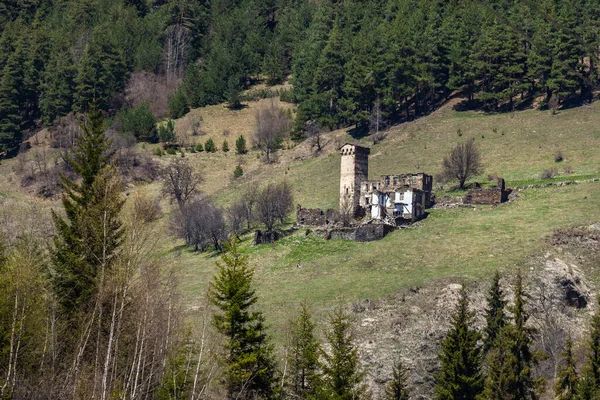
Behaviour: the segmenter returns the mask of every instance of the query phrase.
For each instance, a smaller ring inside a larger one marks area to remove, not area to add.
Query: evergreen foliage
[[[323,359],[322,372],[322,383],[318,389],[318,398],[346,400],[366,398],[367,394],[366,386],[363,382],[364,372],[359,364],[358,351],[355,341],[350,316],[340,302],[329,316],[329,328],[326,334],[327,343],[330,348],[329,352],[322,352]]]
[[[234,174],[233,172],[234,178],[241,178],[239,177],[243,176],[243,170],[241,166],[242,165],[237,165],[235,169],[234,170]]]
[[[138,140],[153,143],[157,141],[158,137],[156,129],[156,119],[149,107],[147,103],[144,103],[133,109],[122,109],[118,117],[121,124],[121,132],[134,136]]]
[[[558,370],[554,387],[555,396],[557,400],[576,400],[576,392],[578,384],[578,377],[573,352],[573,344],[571,338],[568,336],[565,346],[565,348],[561,355],[562,359]]]
[[[65,213],[64,218],[56,212],[52,214],[57,233],[52,251],[52,259],[54,267],[53,280],[54,291],[63,309],[68,315],[81,306],[85,306],[93,295],[104,272],[110,269],[117,258],[122,241],[122,228],[119,216],[123,203],[120,197],[120,182],[110,162],[112,154],[108,152],[109,143],[104,134],[104,120],[99,110],[93,106],[82,126],[82,132],[71,154],[66,157],[66,161],[80,179],[72,180],[63,176],[62,185],[65,191],[62,201]]]
[[[222,151],[225,152],[229,152],[229,145],[227,141],[228,140],[224,140],[223,144],[222,145]]]
[[[217,151],[217,148],[215,143],[213,139],[211,138],[209,138],[205,143],[204,148],[206,152],[213,153]]]
[[[180,118],[189,112],[188,101],[187,97],[184,91],[180,88],[169,97],[168,102],[169,116],[172,118]]]
[[[503,398],[518,399],[537,399],[537,390],[543,381],[533,378],[533,368],[538,359],[531,349],[533,342],[531,329],[525,326],[529,316],[525,308],[525,295],[520,271],[517,276],[514,293],[514,304],[512,308],[513,320],[502,329],[495,346],[488,354],[488,373],[482,398],[491,399]]]
[[[436,398],[440,400],[449,399],[469,399],[474,400],[483,390],[484,378],[481,371],[482,357],[482,351],[479,343],[481,336],[479,332],[472,328],[474,321],[474,315],[468,308],[469,302],[464,284],[461,289],[459,301],[452,318],[452,323],[451,327],[442,343],[442,347],[439,357],[441,364],[441,371],[437,374]]]
[[[225,338],[226,355],[224,359],[225,367],[225,385],[229,399],[273,398],[276,393],[276,371],[272,353],[272,349],[266,331],[263,314],[256,309],[257,298],[252,283],[254,270],[248,266],[248,256],[241,252],[236,241],[232,241],[226,248],[227,252],[221,255],[221,262],[217,262],[219,271],[211,283],[209,296],[213,304],[218,308],[219,312],[214,315],[214,324],[216,328]]]
[[[238,155],[242,155],[247,153],[246,141],[243,135],[239,135],[241,136],[235,141],[236,153]]]
[[[296,320],[293,321],[291,326],[290,355],[289,365],[290,371],[289,386],[289,390],[292,396],[296,398],[310,398],[315,396],[320,383],[319,368],[320,368],[319,355],[321,350],[319,342],[315,334],[315,325],[312,320],[308,307],[304,302],[300,307],[300,312]]]
[[[506,302],[504,298],[504,294],[500,286],[500,273],[496,271],[492,280],[491,286],[489,290],[487,298],[486,319],[486,323],[483,349],[486,354],[495,344],[495,342],[501,331],[506,324],[506,317],[505,312]]]
[[[166,123],[161,123],[158,127],[158,131],[157,135],[160,142],[165,143],[171,143],[176,140],[174,123],[172,119],[168,119]]]
[[[393,373],[392,380],[387,384],[385,392],[385,396],[386,400],[410,400],[410,394],[407,387],[407,372],[400,360],[393,366]]]

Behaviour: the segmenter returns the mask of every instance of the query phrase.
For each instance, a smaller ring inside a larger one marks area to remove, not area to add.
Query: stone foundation
[[[464,198],[464,204],[500,204],[507,201],[511,190],[505,188],[505,182],[503,178],[498,178],[498,185],[494,187],[486,189],[476,189],[468,191]]]
[[[271,232],[263,232],[259,230],[256,230],[255,233],[252,245],[255,246],[261,244],[269,243],[273,243],[278,240],[279,240],[280,236],[280,234],[279,233],[275,231]]]
[[[316,233],[323,236],[326,240],[335,239],[352,240],[358,242],[368,242],[382,239],[389,233],[397,229],[389,225],[381,224],[367,224],[355,227],[333,228],[333,229],[317,231]]]

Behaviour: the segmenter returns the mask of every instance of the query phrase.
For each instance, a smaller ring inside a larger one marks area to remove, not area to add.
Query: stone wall
[[[253,246],[266,243],[273,243],[278,240],[279,240],[280,236],[279,232],[274,231],[270,232],[263,232],[259,230],[256,230],[255,233],[253,242]]]
[[[391,226],[383,224],[368,224],[356,227],[336,228],[326,231],[325,236],[325,240],[336,239],[352,240],[359,242],[366,242],[379,240],[385,237],[389,233],[396,229]]]
[[[320,226],[330,224],[334,224],[340,221],[340,216],[338,211],[334,209],[328,209],[325,211],[319,208],[315,209],[302,208],[300,205],[297,206],[296,221],[297,224],[303,226]]]
[[[503,178],[498,178],[498,185],[494,187],[486,189],[476,189],[468,191],[464,199],[464,204],[500,204],[507,201],[511,190],[505,188],[505,182]]]

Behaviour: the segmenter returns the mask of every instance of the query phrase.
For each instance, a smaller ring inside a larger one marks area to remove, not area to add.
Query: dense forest
[[[556,108],[591,101],[598,81],[597,61],[600,49],[600,4],[593,0],[490,1],[446,0],[307,1],[259,0],[26,0],[0,3],[0,153],[15,154],[24,135],[69,113],[87,111],[92,101],[112,116],[122,109],[138,107],[148,99],[131,93],[160,82],[160,95],[168,96],[169,114],[178,118],[190,108],[222,102],[238,105],[241,92],[260,79],[274,85],[290,78],[294,88],[289,99],[298,105],[293,133],[300,140],[309,121],[327,128],[355,125],[366,131],[428,112],[458,91],[467,99],[459,106],[498,112],[533,106]],[[167,114],[155,107],[153,114]],[[145,70],[145,82],[138,74]]]

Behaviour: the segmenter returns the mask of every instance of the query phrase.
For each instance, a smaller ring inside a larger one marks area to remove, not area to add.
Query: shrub
[[[567,175],[568,175],[572,174],[573,170],[572,166],[568,165],[566,166],[564,166],[564,174]]]
[[[144,103],[133,109],[124,108],[118,114],[117,119],[121,126],[121,132],[133,135],[138,141],[152,142],[156,142],[157,138],[156,125],[156,120],[147,103]]]
[[[490,181],[497,181],[498,179],[498,175],[495,173],[491,173],[493,174],[488,174],[487,178],[489,182]]]
[[[280,101],[290,103],[295,103],[294,95],[293,90],[292,88],[288,89],[281,89],[279,92],[279,97]]]
[[[564,159],[562,152],[559,150],[555,153],[554,160],[556,162],[562,162]]]
[[[198,152],[203,152],[204,150],[203,145],[200,143],[199,143],[195,146],[195,150]]]
[[[224,129],[222,133],[223,135],[224,136],[229,136],[231,132],[229,131],[231,130],[226,129],[225,130]]]
[[[158,130],[158,137],[161,143],[169,143],[174,142],[176,138],[175,135],[174,128],[174,124],[173,120],[169,119],[166,124],[160,124]]]
[[[545,169],[540,175],[540,179],[550,179],[555,177],[558,175],[558,171],[557,168],[548,168],[550,169]]]
[[[163,155],[162,149],[161,151],[160,147],[156,147],[154,150],[153,154],[160,157]]]
[[[170,155],[174,155],[178,152],[177,151],[175,147],[167,147],[165,150],[166,153]]]
[[[209,138],[206,142],[204,147],[206,152],[208,152],[213,153],[217,151],[217,148],[212,138]]]
[[[229,152],[229,146],[227,140],[224,140],[223,144],[222,145],[222,151],[225,152]]]
[[[457,135],[458,137],[462,137],[463,134],[461,129],[459,129],[461,128],[457,129]]]
[[[156,220],[162,216],[162,211],[159,203],[159,199],[150,199],[149,197],[138,195],[134,199],[134,210],[135,216],[141,220],[146,223],[152,222]]]
[[[243,176],[243,170],[241,166],[242,165],[237,165],[235,169],[234,170],[234,174],[233,172],[234,178],[239,178],[239,177]]]
[[[236,154],[240,155],[245,154],[246,154],[248,150],[247,151],[246,145],[246,141],[243,135],[239,135],[241,136],[236,140],[235,144],[236,150]]]
[[[179,118],[188,113],[189,111],[188,102],[187,97],[184,92],[180,87],[169,97],[168,102],[169,116],[172,118]]]

